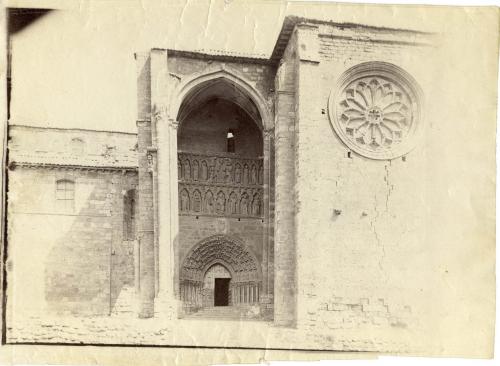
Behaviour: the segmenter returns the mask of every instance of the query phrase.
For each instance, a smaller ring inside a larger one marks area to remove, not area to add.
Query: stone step
[[[202,309],[187,316],[189,318],[206,318],[229,319],[259,319],[259,314],[255,306],[218,306],[216,307],[207,307]]]

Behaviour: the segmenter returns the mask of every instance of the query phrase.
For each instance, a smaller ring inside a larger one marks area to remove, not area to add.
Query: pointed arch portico
[[[204,71],[190,75],[182,80],[172,92],[168,109],[169,113],[169,118],[173,121],[179,121],[179,114],[182,105],[191,94],[196,95],[196,91],[199,91],[213,83],[223,81],[233,86],[240,92],[247,96],[254,104],[258,111],[261,122],[260,128],[265,131],[274,128],[273,118],[267,101],[257,89],[242,75],[234,69],[223,64],[208,67]],[[233,97],[231,101],[248,111],[244,104]]]
[[[151,163],[142,169],[144,180],[151,179],[151,191],[140,190],[142,202],[152,201],[155,220],[151,228],[154,233],[154,274],[155,314],[161,314],[166,304],[171,304],[168,310],[174,317],[182,296],[179,286],[183,280],[181,272],[182,263],[179,252],[181,246],[179,208],[179,149],[178,142],[179,128],[195,108],[201,108],[212,99],[219,99],[236,106],[255,123],[257,133],[261,139],[260,154],[248,157],[237,153],[234,157],[233,183],[218,181],[217,193],[221,191],[220,184],[225,184],[221,201],[225,197],[227,201],[219,205],[215,197],[212,204],[215,210],[206,213],[207,217],[221,215],[221,209],[225,215],[240,214],[230,210],[229,202],[236,203],[236,208],[240,207],[245,187],[249,198],[244,204],[246,220],[258,221],[262,229],[262,245],[258,239],[253,245],[259,245],[258,277],[258,295],[267,295],[272,287],[272,263],[269,252],[272,217],[269,213],[270,203],[271,176],[274,172],[271,161],[274,144],[273,113],[267,98],[269,91],[247,78],[238,70],[239,64],[229,65],[215,61],[200,72],[179,76],[179,72],[169,73],[169,66],[176,63],[169,63],[167,50],[153,49],[139,66],[140,79],[144,74],[146,87],[139,91],[139,109],[144,100],[148,101],[150,114],[139,113],[139,142],[141,146],[141,133],[151,133],[149,146],[147,140],[141,150],[148,157],[143,161]],[[191,185],[198,184],[203,176],[204,159],[195,158],[190,169],[200,168],[189,176]],[[205,207],[206,191],[197,189],[196,204],[183,204],[189,211],[187,215],[193,214],[194,207],[197,213]],[[256,292],[250,288],[252,284],[246,284],[241,296],[241,302],[256,298]],[[141,288],[141,293],[150,302],[151,294],[149,278]],[[244,164],[238,169],[237,161],[249,162],[248,179],[245,174]],[[230,156],[215,155],[216,162],[227,161]],[[232,281],[236,284],[238,275],[234,274]],[[235,200],[233,191],[240,195]],[[193,291],[189,289],[188,294],[193,297]],[[208,174],[213,177],[213,172],[208,169]],[[207,264],[208,268],[217,261]]]

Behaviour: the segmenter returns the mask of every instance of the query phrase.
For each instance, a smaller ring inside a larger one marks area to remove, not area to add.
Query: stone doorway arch
[[[238,306],[244,304],[254,304],[259,302],[262,278],[260,267],[256,257],[251,251],[241,240],[225,235],[214,235],[202,240],[191,249],[183,260],[180,270],[180,293],[185,311],[194,311],[203,307],[214,306],[214,293],[211,287],[207,285],[207,273],[210,277],[212,268],[223,268],[228,272],[213,278],[230,278],[228,293],[228,305]]]

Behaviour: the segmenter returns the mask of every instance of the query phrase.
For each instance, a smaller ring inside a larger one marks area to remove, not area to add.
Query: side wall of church
[[[411,74],[425,91],[429,84],[421,66],[428,54],[428,48],[410,44],[413,40],[410,35],[399,34],[406,42],[394,41],[395,34],[386,31],[362,30],[321,25],[296,27],[299,54],[297,98],[296,153],[296,224],[298,296],[298,326],[329,332],[364,327],[406,329],[415,326],[419,312],[426,312],[425,278],[420,274],[428,259],[425,249],[425,237],[421,228],[425,227],[427,210],[423,202],[428,202],[425,141],[419,141],[415,149],[402,157],[389,160],[374,160],[351,151],[339,138],[333,128],[328,103],[331,91],[335,92],[341,75],[352,66],[369,61],[383,61],[397,65]],[[425,117],[419,123],[429,124]],[[327,336],[322,341],[329,342]]]
[[[134,244],[124,228],[124,193],[137,187],[137,176],[134,170],[88,168],[35,164],[22,165],[18,162],[29,153],[17,150],[36,133],[25,129],[21,131],[11,131],[11,166],[8,173],[9,192],[8,197],[8,284],[22,284],[21,288],[13,286],[8,288],[8,304],[14,318],[25,313],[50,312],[79,314],[110,314],[122,290],[134,285]],[[52,141],[63,141],[69,132],[48,130]],[[87,138],[87,144],[97,143],[100,138]],[[43,142],[32,146],[39,149]],[[63,156],[59,154],[59,160],[68,160]]]

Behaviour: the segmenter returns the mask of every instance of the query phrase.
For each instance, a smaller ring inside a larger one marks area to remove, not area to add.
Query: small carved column
[[[139,295],[139,317],[144,318],[152,317],[154,313],[155,280],[154,245],[154,212],[152,203],[153,201],[153,181],[152,172],[153,156],[147,151],[151,144],[151,124],[149,120],[142,120],[137,122],[138,132],[138,161],[139,179],[138,194],[139,198],[138,207],[139,216],[138,225],[139,255],[139,284],[140,288]]]
[[[164,208],[169,210],[170,214],[169,250],[170,258],[169,289],[172,300],[176,295],[178,288],[173,286],[174,283],[178,284],[178,268],[175,267],[174,260],[176,254],[174,250],[179,246],[179,206],[178,201],[179,197],[178,180],[178,157],[177,138],[179,123],[176,119],[171,119],[168,124],[169,150],[169,175],[170,179],[169,184],[170,188],[169,207]]]
[[[158,296],[161,302],[166,306],[174,300],[174,249],[178,234],[178,208],[177,204],[178,200],[177,163],[177,123],[164,119],[157,122],[158,154],[158,213],[159,241],[159,289]]]
[[[267,302],[272,292],[273,265],[271,256],[273,241],[273,228],[274,224],[273,220],[274,216],[272,212],[274,208],[273,198],[274,172],[273,161],[274,139],[274,129],[264,131],[263,135],[264,139],[263,144],[264,151],[263,166],[264,171],[263,174],[263,193],[264,226],[263,235],[263,257],[262,270],[263,274],[262,291],[262,300]]]

